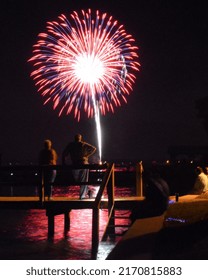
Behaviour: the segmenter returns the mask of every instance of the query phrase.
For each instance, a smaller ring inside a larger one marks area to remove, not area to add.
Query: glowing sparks
[[[127,34],[122,25],[118,25],[118,21],[114,21],[112,17],[108,17],[106,13],[101,15],[97,10],[94,19],[89,9],[88,12],[82,11],[80,18],[76,11],[70,15],[71,21],[64,15],[59,16],[57,21],[48,22],[46,27],[47,32],[38,34],[38,42],[33,47],[33,55],[29,60],[33,65],[34,69],[31,75],[39,91],[45,99],[44,103],[53,102],[53,109],[59,109],[59,115],[74,113],[74,117],[80,120],[81,112],[86,112],[88,117],[95,117],[97,133],[100,162],[101,160],[101,136],[100,113],[104,115],[108,111],[114,112],[114,106],[121,106],[122,101],[126,102],[126,97],[132,90],[132,85],[135,80],[134,72],[139,70],[138,56],[136,52],[138,48],[134,44],[134,40],[131,35]]]
[[[80,55],[77,59],[76,63],[75,64],[75,75],[79,78],[81,82],[85,83],[94,84],[98,83],[99,81],[102,77],[104,73],[104,69],[102,61],[100,61],[97,57],[89,56],[85,55]]]
[[[88,117],[94,117],[97,109],[103,115],[108,111],[114,112],[114,107],[121,106],[122,102],[126,102],[126,97],[132,90],[132,85],[135,80],[134,72],[139,70],[139,63],[136,61],[138,56],[136,52],[137,48],[134,44],[134,40],[131,35],[127,34],[123,27],[106,14],[100,14],[98,10],[93,17],[90,9],[88,12],[82,11],[81,18],[76,11],[70,15],[70,20],[64,15],[59,16],[58,20],[47,23],[47,32],[38,34],[38,43],[33,46],[33,57],[28,61],[32,62],[34,69],[31,75],[34,80],[39,91],[45,99],[44,103],[53,102],[53,109],[59,109],[59,115],[74,113],[74,117],[79,120],[82,112],[86,112]]]

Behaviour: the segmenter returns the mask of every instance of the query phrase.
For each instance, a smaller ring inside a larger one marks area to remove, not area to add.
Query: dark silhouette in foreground
[[[169,227],[165,227],[158,233],[156,237],[153,258],[156,259],[191,260],[208,260],[208,220],[206,219],[190,224],[185,223],[181,226]]]
[[[56,152],[55,149],[52,148],[52,144],[51,140],[45,140],[44,143],[44,148],[40,151],[39,156],[39,164],[43,166],[52,165],[56,165],[58,157]],[[45,192],[45,196],[47,196],[49,200],[50,198],[51,200],[52,192],[52,184],[54,183],[56,176],[57,171],[55,170],[44,170],[44,178]]]
[[[66,164],[66,158],[69,154],[73,165],[78,167],[81,165],[87,165],[89,162],[89,157],[96,152],[96,148],[90,144],[83,141],[82,140],[82,135],[78,134],[76,135],[75,136],[74,141],[69,143],[64,150],[62,154],[62,164]],[[77,168],[72,171],[73,175],[74,178],[76,182],[87,182],[89,177],[89,169],[81,169]],[[86,185],[81,185],[80,188],[80,199],[81,199],[85,198],[88,192],[88,186]]]
[[[133,209],[130,217],[132,221],[132,223],[137,219],[152,217],[161,215],[167,210],[169,201],[169,187],[166,181],[162,178],[160,176],[158,173],[147,172],[144,176],[144,194],[145,198],[144,201],[138,203],[138,205]]]

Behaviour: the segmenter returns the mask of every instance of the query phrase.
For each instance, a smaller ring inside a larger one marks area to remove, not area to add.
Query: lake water
[[[64,232],[64,215],[57,215],[55,218],[55,232],[53,240],[49,240],[47,236],[48,229],[47,226],[47,217],[44,210],[30,209],[32,210],[1,210],[0,215],[0,260],[21,260],[25,259],[30,260],[87,260],[91,259],[91,244],[92,222],[92,209],[72,210],[70,215],[71,223],[70,230],[66,235]],[[106,258],[109,253],[121,237],[117,236],[114,241],[101,242],[98,251],[97,259],[101,260]],[[100,212],[100,236],[101,238],[107,219],[107,210],[103,208]],[[115,192],[116,196],[124,196],[132,194],[132,188],[124,187],[116,188]],[[128,225],[129,221],[128,219],[120,219],[116,224]],[[118,211],[119,216],[129,216],[129,210]],[[119,227],[115,230],[120,234],[128,228]],[[54,196],[59,195],[63,190],[57,188],[54,192]],[[74,188],[73,194],[75,197],[78,193]]]

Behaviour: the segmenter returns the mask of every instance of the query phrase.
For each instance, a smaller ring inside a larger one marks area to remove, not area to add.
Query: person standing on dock
[[[74,136],[74,141],[69,143],[64,150],[62,154],[62,164],[66,164],[66,158],[69,154],[73,165],[79,167],[80,165],[84,165],[89,164],[89,160],[88,162],[90,156],[95,153],[96,149],[97,148],[91,145],[92,144],[87,143],[82,140],[82,134],[78,134]],[[77,168],[72,171],[73,173],[74,178],[76,182],[87,182],[89,177],[89,169],[81,169]],[[88,192],[88,186],[86,185],[81,185],[80,188],[80,199],[81,199],[85,198]]]
[[[57,157],[57,152],[52,148],[52,144],[51,140],[45,140],[44,143],[44,148],[40,151],[39,158],[39,163],[41,166],[56,165],[57,163],[58,155]],[[52,169],[45,169],[44,172],[44,177],[45,195],[49,198],[47,199],[51,199],[52,193],[52,184],[54,183],[56,176],[57,171]]]

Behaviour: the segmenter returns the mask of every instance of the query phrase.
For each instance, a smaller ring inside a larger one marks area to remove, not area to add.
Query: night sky
[[[114,1],[60,0],[2,0],[0,14],[1,50],[0,117],[1,122],[0,151],[3,163],[14,161],[22,163],[36,162],[39,151],[42,147],[44,139],[51,139],[61,159],[61,153],[66,144],[73,139],[75,133],[81,133],[86,141],[97,145],[95,125],[94,119],[89,119],[84,115],[78,123],[72,115],[58,117],[58,111],[53,111],[51,102],[43,107],[43,99],[38,92],[30,75],[33,66],[26,61],[32,56],[32,46],[37,40],[37,35],[45,30],[46,22],[57,19],[60,14],[70,15],[74,10],[78,11],[90,8],[111,15],[123,25],[128,33],[132,34],[139,48],[139,61],[141,65],[140,72],[136,73],[136,82],[133,87],[133,91],[128,97],[128,103],[116,108],[114,114],[110,113],[102,117],[103,149],[103,160],[159,160],[168,159],[167,149],[171,145],[206,145],[208,138],[201,122],[197,117],[195,106],[195,100],[208,94],[208,6],[207,1],[161,0]]]

